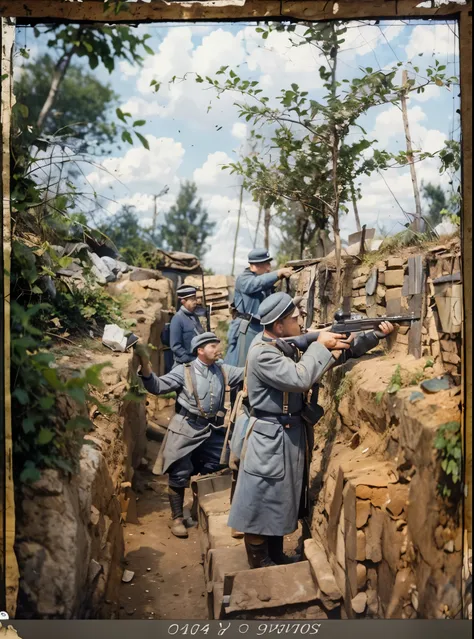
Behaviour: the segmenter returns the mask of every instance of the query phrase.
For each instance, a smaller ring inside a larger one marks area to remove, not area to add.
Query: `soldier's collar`
[[[195,366],[196,366],[204,377],[207,377],[210,367],[200,360],[201,359],[196,358],[194,361]]]
[[[180,309],[184,314],[189,315],[193,315],[194,313],[188,310],[183,306],[181,306]]]

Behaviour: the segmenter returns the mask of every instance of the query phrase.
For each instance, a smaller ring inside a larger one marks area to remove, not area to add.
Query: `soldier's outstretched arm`
[[[156,395],[160,395],[172,392],[178,392],[185,386],[184,369],[182,365],[178,365],[171,371],[165,375],[159,377],[153,372],[147,377],[140,374],[139,375],[143,383],[146,390],[150,393]]]
[[[276,389],[288,392],[306,392],[316,383],[317,383],[334,359],[330,351],[320,343],[316,342],[310,345],[298,363],[285,356],[275,347],[270,347],[260,350],[256,356],[257,360],[254,369],[256,374],[263,382]]]
[[[235,367],[230,365],[224,364],[223,367],[227,375],[229,386],[232,388],[237,386],[243,382],[244,376],[244,367]]]

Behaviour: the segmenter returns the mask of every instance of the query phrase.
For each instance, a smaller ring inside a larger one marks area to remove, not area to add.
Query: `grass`
[[[386,237],[377,252],[365,254],[362,261],[364,265],[372,266],[376,263],[386,258],[403,249],[411,247],[422,247],[431,244],[435,241],[429,234],[423,233],[418,233],[410,229],[406,229],[393,236]]]

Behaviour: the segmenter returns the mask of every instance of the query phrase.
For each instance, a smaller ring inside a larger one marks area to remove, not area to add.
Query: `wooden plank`
[[[416,321],[411,324],[408,336],[408,352],[416,358],[421,358],[422,354],[422,330],[424,318],[423,315],[423,304],[424,298],[423,293],[419,293],[411,297],[409,301],[409,311],[420,315],[420,320]],[[420,287],[422,291],[425,283],[425,276],[423,272],[421,274],[421,282]]]
[[[1,19],[0,32],[1,68],[1,76],[7,75],[1,83],[1,115],[0,120],[2,149],[1,156],[1,194],[3,222],[2,226],[3,288],[2,292],[3,306],[3,350],[2,391],[4,395],[4,421],[1,442],[1,467],[0,486],[2,484],[0,508],[4,515],[0,528],[1,582],[2,594],[1,609],[7,611],[11,619],[15,615],[19,581],[18,565],[14,551],[15,533],[15,514],[12,449],[11,396],[10,373],[11,360],[10,351],[10,279],[9,274],[11,270],[11,220],[10,197],[10,142],[11,110],[14,103],[13,92],[13,56],[15,33],[14,21]]]
[[[463,311],[464,315],[463,330],[463,355],[462,359],[463,403],[464,457],[466,495],[464,516],[465,526],[469,547],[472,548],[472,396],[473,392],[472,383],[472,317],[473,313],[472,306],[472,13],[465,12],[461,15],[459,36],[460,46],[461,111],[462,141],[462,178],[463,200],[462,223],[462,277],[464,284]]]
[[[52,18],[65,21],[144,22],[216,20],[237,20],[282,18],[283,17],[314,21],[338,19],[387,18],[430,17],[440,19],[457,16],[468,8],[453,1],[439,6],[422,6],[421,0],[373,0],[372,2],[351,0],[263,0],[246,0],[245,4],[238,0],[189,0],[185,1],[155,0],[130,3],[115,15],[111,10],[104,12],[103,0],[86,0],[82,2],[64,2],[64,0],[1,0],[0,9],[0,16],[23,18],[30,21]]]
[[[422,255],[416,255],[408,259],[408,274],[409,278],[408,283],[408,295],[417,295],[422,293],[423,265],[423,260]]]
[[[233,577],[229,604],[225,609],[226,614],[238,611],[250,610],[269,609],[281,606],[313,602],[320,597],[320,592],[313,579],[308,560],[285,566],[274,566],[238,572]],[[224,590],[226,588],[227,576],[224,581]],[[224,596],[228,594],[224,591]]]

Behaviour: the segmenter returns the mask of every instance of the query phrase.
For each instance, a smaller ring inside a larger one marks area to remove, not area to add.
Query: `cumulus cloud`
[[[248,132],[248,128],[246,124],[240,122],[236,122],[232,127],[232,135],[239,140],[244,140],[247,138]]]
[[[405,49],[408,59],[412,59],[419,54],[423,54],[427,57],[435,55],[453,57],[458,55],[458,41],[456,35],[457,28],[454,24],[420,25],[416,26],[413,30],[410,40]]]
[[[182,162],[185,151],[181,143],[171,138],[157,138],[149,134],[147,138],[150,147],[150,151],[141,146],[130,148],[123,156],[107,158],[102,162],[99,168],[90,173],[87,177],[90,184],[96,189],[121,185],[139,190],[147,188],[154,192],[158,185],[170,184],[177,181],[177,172]]]
[[[235,175],[231,175],[229,171],[223,169],[223,167],[233,160],[226,152],[218,151],[210,154],[202,166],[194,171],[193,178],[200,190],[207,192],[216,192],[226,194],[230,189],[234,189],[238,184],[238,179]]]
[[[406,148],[404,130],[401,110],[394,105],[391,105],[379,114],[376,119],[374,129],[369,137],[377,140],[380,146],[385,147],[390,143],[396,143],[401,150]],[[441,131],[434,129],[429,129],[420,124],[428,118],[420,105],[416,105],[408,109],[408,117],[413,145],[414,149],[422,149],[433,154],[443,148],[446,135]]]

